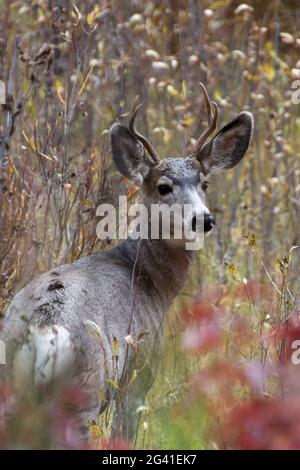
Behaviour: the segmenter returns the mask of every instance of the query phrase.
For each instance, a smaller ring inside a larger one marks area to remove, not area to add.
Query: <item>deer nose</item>
[[[205,213],[204,216],[204,232],[209,232],[214,227],[215,223],[215,218],[209,213]]]
[[[203,217],[204,225],[204,232],[207,232],[211,230],[215,224],[215,220],[213,216],[209,213],[204,213],[204,219]],[[197,215],[193,215],[192,220],[192,231],[194,231],[195,232],[197,228]],[[201,227],[200,225],[199,229]]]

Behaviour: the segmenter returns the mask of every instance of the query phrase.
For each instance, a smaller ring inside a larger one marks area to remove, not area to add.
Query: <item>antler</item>
[[[142,103],[138,104],[139,96],[137,96],[135,100],[129,124],[129,128],[130,130],[144,146],[155,164],[159,163],[160,159],[158,154],[150,142],[142,135],[138,132],[136,130],[134,125],[135,123],[135,119],[139,110],[141,109],[142,105]]]
[[[200,136],[196,142],[194,151],[196,155],[200,152],[210,134],[216,129],[216,125],[218,116],[218,107],[216,103],[210,100],[208,93],[206,88],[202,82],[199,82],[204,95],[205,105],[208,117],[208,127]]]

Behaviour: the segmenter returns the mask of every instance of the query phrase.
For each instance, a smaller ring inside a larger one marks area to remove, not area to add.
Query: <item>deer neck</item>
[[[170,245],[164,240],[139,239],[135,240],[129,238],[117,247],[118,256],[128,259],[132,273],[132,286],[138,289],[142,289],[154,291],[158,296],[165,309],[168,308],[184,284],[186,279],[189,268],[194,258],[194,252],[174,245]]]

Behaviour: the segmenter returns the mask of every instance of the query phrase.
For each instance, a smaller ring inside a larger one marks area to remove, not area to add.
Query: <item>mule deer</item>
[[[184,283],[195,253],[185,249],[184,240],[142,239],[129,238],[113,249],[82,258],[70,264],[60,266],[41,275],[16,294],[5,316],[1,335],[7,345],[7,371],[11,374],[17,389],[31,385],[38,386],[69,377],[84,387],[90,397],[81,413],[81,421],[96,420],[109,400],[115,399],[114,432],[130,438],[134,436],[138,422],[137,407],[143,403],[147,391],[151,385],[151,361],[155,359],[161,341],[165,314]],[[136,131],[134,123],[139,107],[135,105],[128,128],[117,123],[111,127],[112,157],[120,173],[140,186],[143,202],[148,208],[153,204],[190,204],[193,210],[189,220],[184,221],[192,233],[196,229],[196,217],[204,217],[204,231],[207,235],[213,228],[214,219],[205,203],[206,181],[208,174],[216,170],[233,168],[243,157],[248,148],[252,132],[253,118],[249,112],[242,112],[207,142],[208,137],[216,128],[218,109],[216,104],[210,101],[205,87],[201,84],[208,118],[208,127],[198,139],[189,155],[161,160],[151,143]],[[117,399],[112,382],[128,383],[133,370],[137,370],[135,379],[124,399]],[[135,354],[138,341],[142,353]],[[113,349],[118,341],[118,352]]]

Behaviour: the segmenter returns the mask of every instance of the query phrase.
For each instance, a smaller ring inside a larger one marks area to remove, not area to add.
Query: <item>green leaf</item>
[[[235,266],[229,263],[225,262],[225,266],[227,270],[235,279],[240,281],[242,279],[240,274],[238,270],[235,267]]]
[[[113,337],[113,347],[114,355],[118,355],[119,349],[119,344],[118,340],[114,335]]]
[[[249,247],[254,251],[256,247],[256,242],[255,235],[253,234],[251,235],[245,236],[245,237],[248,242]]]
[[[118,390],[119,392],[120,388],[118,384],[115,380],[111,379],[107,379],[106,381],[114,390]]]

